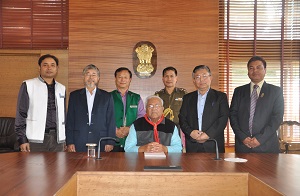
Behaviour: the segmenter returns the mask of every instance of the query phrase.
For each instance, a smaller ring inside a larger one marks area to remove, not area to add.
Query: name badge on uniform
[[[180,98],[175,98],[175,101],[182,101],[184,99]]]
[[[61,98],[65,98],[65,96],[60,93],[59,94],[60,99]]]
[[[137,108],[139,106],[135,105],[130,105],[130,108]]]

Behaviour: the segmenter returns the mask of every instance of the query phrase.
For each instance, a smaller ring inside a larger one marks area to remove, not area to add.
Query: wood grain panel
[[[216,195],[229,196],[233,195],[248,196],[248,173],[204,173],[188,172],[190,173],[174,172],[77,172],[78,195],[142,195],[209,195]]]
[[[273,196],[277,196],[284,195],[277,191],[273,188],[257,178],[252,175],[249,175],[248,182],[248,191],[249,191],[248,195],[251,196],[264,195]]]
[[[205,64],[211,67],[214,77],[212,87],[218,88],[218,0],[205,1],[193,0],[188,1],[176,0],[167,1],[159,0],[148,1],[136,0],[129,1],[111,0],[78,0],[76,1],[70,1],[69,38],[69,90],[71,91],[83,87],[81,72],[84,67],[90,63],[94,64],[100,68],[101,75],[101,79],[99,87],[109,91],[115,89],[114,76],[114,72],[118,67],[123,66],[127,67],[132,70],[132,50],[136,43],[143,41],[150,41],[156,46],[157,52],[157,62],[158,68],[156,74],[149,79],[140,79],[134,75],[130,89],[133,91],[141,94],[143,98],[154,93],[157,90],[163,88],[161,77],[162,70],[167,66],[173,66],[177,68],[179,73],[179,77],[178,86],[186,88],[189,91],[196,89],[192,83],[191,74],[194,67],[200,64]]]
[[[54,194],[57,196],[66,196],[64,195],[70,196],[74,196],[78,195],[77,178],[77,174],[74,174],[68,181],[59,191]]]
[[[251,196],[262,195],[270,195],[277,196],[284,195],[254,176],[247,173],[199,173],[191,172],[187,173],[177,172],[96,172],[87,172],[79,171],[55,194],[58,195],[110,195],[114,194],[119,195],[164,195],[168,194],[173,195],[196,195],[200,193],[203,195],[247,195]]]
[[[0,55],[0,61],[3,66],[1,64],[0,81],[0,86],[1,92],[0,90],[1,103],[0,116],[15,117],[17,100],[18,94],[20,87],[21,83],[26,79],[34,77],[38,74],[38,68],[37,63],[32,65],[32,62],[37,62],[39,55],[34,53],[30,54],[11,54],[6,53]]]

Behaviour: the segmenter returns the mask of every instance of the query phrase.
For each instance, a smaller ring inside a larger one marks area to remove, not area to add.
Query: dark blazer
[[[76,90],[70,93],[69,103],[67,115],[66,128],[66,141],[67,145],[71,144],[75,144],[75,148],[77,152],[86,152],[87,150],[86,143],[98,143],[101,137],[116,137],[115,133],[116,129],[115,123],[114,110],[113,99],[111,94],[101,89],[97,88],[93,105],[91,123],[89,126],[88,110],[86,94],[86,89],[84,88],[82,89]],[[101,147],[102,152],[105,144],[109,144],[114,145],[114,141],[103,141]]]
[[[185,134],[186,140],[186,152],[199,152],[199,147],[205,150],[202,152],[215,152],[215,145],[213,141],[206,141],[205,143],[201,144],[197,142],[192,138],[190,137],[190,133],[194,130],[201,130],[207,134],[211,138],[217,140],[219,152],[225,152],[224,141],[224,130],[226,126],[228,121],[229,111],[228,100],[226,94],[222,92],[211,89],[208,92],[204,108],[202,119],[202,127],[199,129],[198,122],[197,104],[198,98],[198,90],[187,94],[183,97],[183,101],[182,106],[180,110],[179,117],[179,121],[180,127]]]
[[[243,144],[243,140],[248,137],[251,137],[249,130],[250,102],[250,83],[243,86],[237,87],[234,92],[230,108],[230,123],[233,130],[235,134],[235,151],[245,153],[251,152],[258,153],[279,153],[279,142],[277,132],[277,130],[281,123],[283,119],[284,109],[284,104],[283,93],[280,87],[275,86],[264,82],[257,101],[255,112],[253,120],[253,136],[259,141],[261,145],[255,148],[251,149]]]

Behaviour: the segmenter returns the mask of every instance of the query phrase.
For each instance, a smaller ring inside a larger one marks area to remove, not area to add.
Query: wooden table
[[[208,172],[219,173],[249,173],[281,193],[285,195],[300,195],[300,155],[284,154],[238,154],[232,153],[220,154],[221,160],[214,160],[216,154],[204,153],[168,154],[166,159],[145,159],[143,153],[101,153],[103,160],[97,160],[86,157],[86,153],[69,153],[65,152],[55,153],[28,153],[18,152],[12,153],[0,154],[0,195],[54,195],[77,171],[87,171],[91,172],[98,171],[130,172],[131,174],[135,172],[144,172],[144,166],[174,165],[181,166],[184,173],[192,172],[190,174],[196,172],[204,173]],[[238,163],[223,161],[229,157],[238,157],[247,159],[247,163]],[[224,182],[229,184],[231,182]]]

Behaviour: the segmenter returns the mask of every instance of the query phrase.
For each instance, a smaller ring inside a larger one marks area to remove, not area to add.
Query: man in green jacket
[[[139,118],[144,116],[145,114],[144,104],[142,100],[140,95],[129,91],[129,87],[132,79],[132,72],[128,68],[124,67],[119,67],[115,72],[115,83],[117,89],[111,92],[114,100],[114,105],[116,125],[116,135],[121,141],[115,145],[113,152],[124,152],[124,147],[126,138],[129,132],[129,128],[134,121]]]

